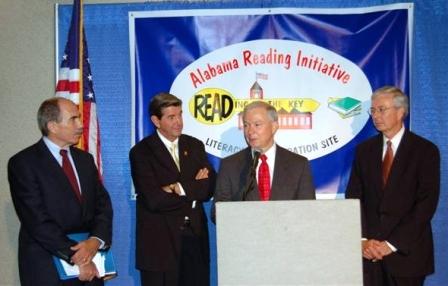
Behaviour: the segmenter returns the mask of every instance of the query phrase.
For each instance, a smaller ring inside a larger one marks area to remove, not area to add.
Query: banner
[[[245,105],[254,100],[264,100],[275,106],[279,114],[279,127],[275,139],[277,144],[308,158],[311,162],[318,198],[333,198],[343,195],[351,166],[354,146],[376,132],[367,112],[372,92],[383,85],[396,85],[409,94],[409,59],[411,40],[412,4],[398,4],[380,7],[357,9],[307,9],[199,10],[136,12],[130,12],[130,40],[133,99],[133,144],[154,131],[147,110],[151,97],[160,91],[168,91],[183,100],[184,122],[184,133],[197,137],[205,144],[207,153],[218,160],[247,147],[242,130],[241,113]]]

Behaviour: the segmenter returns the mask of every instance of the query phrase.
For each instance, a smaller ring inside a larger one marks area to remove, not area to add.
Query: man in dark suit
[[[364,285],[423,285],[425,276],[434,272],[434,261],[431,219],[435,212],[438,201],[440,182],[440,157],[438,149],[433,143],[405,129],[403,121],[408,112],[408,100],[406,95],[396,87],[386,86],[373,92],[370,112],[374,124],[380,134],[369,139],[357,147],[351,175],[346,192],[346,198],[360,198],[362,218],[362,250],[364,265]]]
[[[131,172],[137,196],[136,259],[136,265],[140,272],[142,285],[161,286],[192,285],[196,286],[209,285],[209,246],[207,220],[202,203],[210,199],[214,188],[215,174],[208,161],[203,143],[195,138],[187,135],[182,134],[183,125],[181,100],[168,93],[161,93],[152,98],[149,108],[151,120],[157,129],[153,134],[145,138],[133,147],[130,152]]]
[[[77,143],[82,133],[82,124],[77,106],[67,99],[61,98],[52,98],[41,103],[38,113],[38,122],[43,138],[36,143],[13,156],[8,162],[8,176],[13,203],[21,224],[19,236],[19,270],[21,285],[103,285],[103,281],[98,276],[97,268],[91,260],[100,247],[104,249],[111,245],[112,227],[112,209],[110,199],[99,178],[97,169],[91,155],[72,146]],[[51,256],[56,256],[79,266],[79,279],[60,280]],[[68,177],[62,167],[64,163],[60,150],[65,151],[74,176]],[[67,234],[87,232],[89,238],[78,243],[70,239]]]
[[[247,105],[243,112],[244,135],[249,147],[222,160],[218,176],[214,199],[214,203],[222,201],[263,200],[292,200],[315,199],[315,190],[308,160],[304,157],[289,151],[276,144],[274,140],[274,136],[278,128],[278,117],[276,109],[267,103],[260,101],[256,101]],[[266,172],[262,171],[264,165]],[[214,216],[214,208],[211,215]]]

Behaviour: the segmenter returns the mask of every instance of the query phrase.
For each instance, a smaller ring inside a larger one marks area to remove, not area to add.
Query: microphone
[[[259,150],[255,149],[253,151],[253,158],[250,170],[249,170],[247,187],[244,191],[243,194],[242,201],[245,201],[248,193],[252,190],[256,181],[256,174],[255,176],[257,165],[258,167],[258,161],[261,154],[261,153]]]
[[[260,158],[261,152],[255,149],[254,148],[253,155],[253,159],[252,163],[251,172],[255,173],[256,167],[257,167],[259,158]]]

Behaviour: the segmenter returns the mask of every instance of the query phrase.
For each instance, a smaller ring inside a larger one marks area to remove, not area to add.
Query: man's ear
[[[399,107],[401,108],[398,108],[398,115],[400,120],[403,121],[405,118],[405,109],[403,107]]]
[[[150,118],[154,125],[158,128],[160,128],[160,121],[158,117],[154,115],[152,115],[151,118]]]
[[[50,134],[51,133],[56,133],[57,125],[55,121],[49,121],[47,124],[47,128]]]
[[[274,135],[279,128],[279,126],[278,121],[274,121],[272,125],[273,131],[273,133]]]

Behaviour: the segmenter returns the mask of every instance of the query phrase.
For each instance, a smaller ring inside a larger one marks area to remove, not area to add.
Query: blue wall
[[[135,201],[131,200],[131,180],[128,153],[131,146],[131,91],[128,19],[128,11],[180,9],[251,8],[286,7],[327,8],[362,7],[397,3],[401,1],[359,0],[322,0],[308,1],[304,0],[272,1],[255,0],[251,1],[226,1],[183,3],[183,2],[132,4],[85,5],[84,18],[94,83],[97,99],[102,142],[105,184],[112,197],[115,216],[113,250],[116,257],[119,276],[106,285],[139,285],[139,277],[134,264]],[[428,278],[426,285],[448,285],[448,227],[446,222],[448,218],[447,204],[448,188],[447,176],[448,172],[448,124],[446,108],[448,104],[447,90],[448,58],[446,54],[448,47],[448,33],[446,27],[448,20],[448,0],[415,0],[414,5],[414,34],[411,79],[412,77],[411,130],[431,140],[439,146],[442,156],[442,189],[437,213],[433,220],[436,248],[436,273]],[[67,31],[71,15],[71,5],[60,5],[59,10],[59,59],[65,45]],[[216,276],[212,275],[213,284],[216,285]],[[384,62],[384,68],[388,69],[388,63]],[[213,250],[215,240],[211,239]],[[213,270],[217,266],[213,260]],[[213,225],[210,233],[214,234]]]

